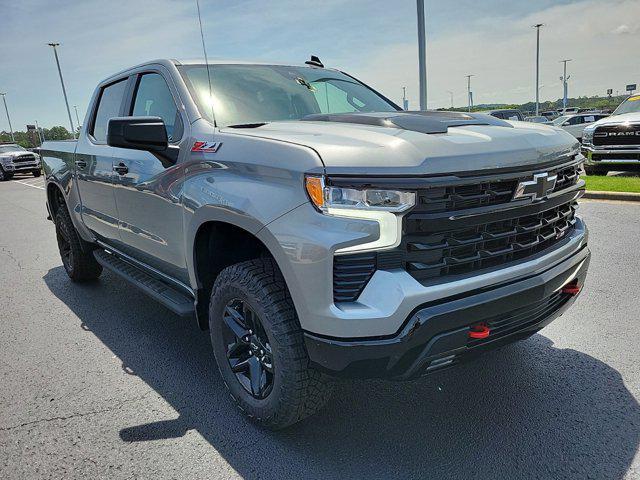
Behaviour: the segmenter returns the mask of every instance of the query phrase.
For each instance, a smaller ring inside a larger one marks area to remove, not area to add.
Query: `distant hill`
[[[568,98],[568,106],[571,107],[595,109],[605,109],[614,110],[623,100],[627,98],[627,95],[619,95],[621,96],[604,97],[600,96]],[[522,104],[485,104],[475,105],[471,111],[479,111],[508,108],[518,109],[525,113],[533,113],[535,110],[535,102],[529,102]],[[546,101],[540,103],[540,111],[555,110],[562,108],[562,98],[555,101]],[[456,107],[452,109],[438,109],[441,110],[467,111],[467,107]]]

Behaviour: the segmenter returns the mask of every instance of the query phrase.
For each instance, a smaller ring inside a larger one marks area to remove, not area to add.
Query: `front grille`
[[[512,200],[516,187],[520,181],[530,180],[531,173],[507,180],[478,182],[477,183],[451,186],[439,186],[425,188],[418,190],[415,211],[423,213],[434,213],[454,211],[487,206],[505,204]],[[576,184],[579,178],[579,165],[575,164],[565,167],[545,170],[550,175],[557,175],[557,180],[553,192],[559,191]]]
[[[417,202],[417,207],[421,212],[432,213],[447,211],[453,211],[470,208],[493,205],[509,202],[513,196],[517,181],[512,180],[508,181],[486,182],[470,185],[436,187],[425,189],[418,191]]]
[[[470,348],[490,342],[506,336],[541,322],[549,317],[567,303],[571,296],[560,292],[555,292],[554,294],[540,301],[517,309],[494,318],[486,322],[490,329],[490,335],[482,339],[469,339],[467,346]]]
[[[557,174],[557,179],[553,192],[557,192],[565,189],[576,184],[579,179],[580,173],[580,169],[579,165],[573,165],[552,171],[551,172]]]
[[[377,269],[388,270],[403,269],[420,282],[432,283],[441,279],[499,268],[532,257],[562,241],[575,228],[580,164],[573,165],[543,170],[557,177],[553,192],[553,199],[547,198],[532,203],[530,199],[513,201],[513,195],[518,182],[532,179],[534,172],[511,174],[507,179],[481,180],[460,179],[453,185],[421,187],[417,189],[417,205],[403,217],[402,240],[396,249],[360,254],[339,255],[334,258],[333,273],[334,302],[355,302]]]
[[[504,264],[529,257],[561,240],[575,226],[575,216],[576,202],[571,202],[536,214],[485,223],[469,227],[440,231],[425,231],[427,221],[408,215],[405,220],[406,233],[401,246],[405,251],[405,267],[414,278],[421,280],[450,275],[463,274]]]
[[[350,302],[355,301],[360,294],[375,271],[377,263],[377,254],[375,252],[371,253],[334,256],[333,275],[333,293],[335,302]]]
[[[31,154],[26,154],[15,157],[14,157],[13,161],[14,163],[31,162],[35,161],[35,156]]]
[[[594,132],[593,143],[594,146],[640,146],[640,124],[633,124],[629,125],[608,125],[597,127]]]

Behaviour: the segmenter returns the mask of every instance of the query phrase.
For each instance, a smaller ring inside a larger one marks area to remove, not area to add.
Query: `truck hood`
[[[629,113],[617,115],[606,117],[586,127],[594,130],[596,126],[609,125],[615,125],[623,123],[636,123],[640,122],[640,112],[632,112],[634,113]]]
[[[462,172],[478,172],[489,170],[535,167],[578,152],[579,145],[576,138],[559,128],[525,122],[488,120],[448,122],[442,128],[416,125],[409,121],[371,121],[370,114],[362,123],[352,118],[340,121],[339,116],[318,116],[303,120],[276,122],[249,129],[225,128],[224,132],[251,136],[303,145],[316,150],[329,174],[412,175],[447,174]],[[423,133],[426,131],[435,131],[444,133]]]

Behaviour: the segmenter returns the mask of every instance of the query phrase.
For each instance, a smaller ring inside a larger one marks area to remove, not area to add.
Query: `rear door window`
[[[164,78],[159,73],[148,73],[142,75],[139,81],[135,96],[131,115],[136,116],[149,116],[160,117],[164,122],[166,129],[169,142],[174,142],[182,138],[183,126],[180,115],[168,86]]]
[[[107,130],[109,119],[119,116],[126,87],[126,79],[122,80],[107,86],[102,89],[91,133],[95,140],[101,143],[106,143]]]

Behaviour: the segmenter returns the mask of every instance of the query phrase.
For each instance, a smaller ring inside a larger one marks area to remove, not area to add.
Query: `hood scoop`
[[[473,113],[430,111],[400,111],[396,112],[362,113],[328,114],[316,114],[305,116],[300,120],[305,121],[345,123],[403,129],[428,134],[436,134],[447,133],[447,128],[472,125],[487,125],[513,128],[511,124],[490,115]]]

